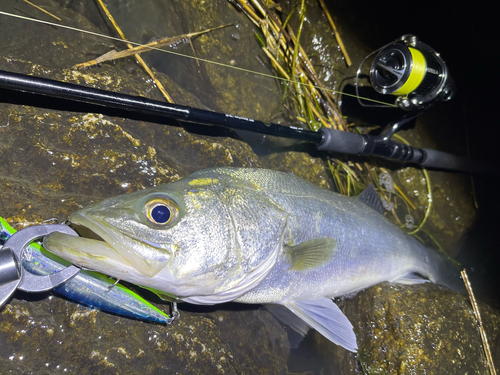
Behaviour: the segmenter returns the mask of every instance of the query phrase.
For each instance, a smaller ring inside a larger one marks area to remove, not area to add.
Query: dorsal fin
[[[366,189],[357,196],[357,199],[375,210],[381,214],[385,213],[384,212],[383,206],[380,198],[378,194],[375,190],[372,184],[369,184]]]

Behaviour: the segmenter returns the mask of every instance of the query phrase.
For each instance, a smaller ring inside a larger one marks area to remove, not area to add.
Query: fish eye
[[[178,208],[176,204],[172,201],[167,199],[154,199],[146,203],[145,208],[145,214],[147,219],[153,224],[162,226],[166,225],[170,223],[177,218],[178,214]]]

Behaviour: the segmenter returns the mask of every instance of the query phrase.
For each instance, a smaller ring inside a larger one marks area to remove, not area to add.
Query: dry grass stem
[[[154,81],[156,85],[164,97],[169,103],[173,103],[173,100],[167,92],[163,85],[157,78],[139,54],[134,54],[135,57],[139,63],[147,73]],[[114,27],[115,29],[122,39],[126,39],[122,31],[105,5],[102,0],[98,0],[99,4]],[[134,47],[130,43],[126,43],[127,49],[131,49]]]
[[[45,13],[59,21],[62,21],[62,19],[56,16],[44,9],[39,6],[38,6],[27,0],[24,0],[24,2],[32,6]]]
[[[324,0],[319,0],[319,2],[332,28],[337,41],[342,52],[345,58],[346,63],[348,67],[352,65],[351,59],[350,58],[344,45],[340,35],[326,6],[324,2]]]
[[[462,277],[467,290],[474,314],[478,323],[479,329],[481,336],[485,353],[488,363],[491,375],[497,375],[490,349],[487,337],[483,325],[477,302],[473,293],[472,288],[465,269],[464,268],[461,272]]]
[[[395,209],[394,208],[391,210],[391,214],[392,213],[395,220],[398,224],[400,226],[402,226],[403,225],[400,220],[397,214],[396,213]]]
[[[281,12],[282,11],[281,7],[279,3],[273,3],[275,4],[271,4],[267,5],[269,9],[273,9],[275,8],[279,11]]]
[[[413,210],[414,210],[418,209],[416,207],[409,199],[399,187],[395,183],[393,184],[395,189],[408,204]]]
[[[332,127],[336,129],[336,126],[330,122],[326,122],[328,121],[317,111],[319,110],[314,107],[316,106],[311,106],[312,111],[316,117],[321,123],[324,127],[328,128],[332,128]]]
[[[290,39],[290,37],[284,29],[280,21],[274,12],[271,12],[269,7],[263,1],[259,0],[254,0],[253,2],[260,5],[260,6],[263,10],[263,14],[270,17],[273,21],[273,24],[277,26],[278,27],[280,32],[286,39],[288,42]],[[277,4],[272,4],[275,5]]]
[[[110,51],[105,54],[87,62],[75,65],[72,69],[80,69],[89,67],[106,61],[119,59],[154,50],[153,48],[159,48],[165,45],[176,43],[184,39],[188,39],[191,43],[191,38],[215,30],[233,25],[232,23],[193,33],[185,34],[173,37],[166,38],[143,45],[134,47],[131,46],[128,50],[120,51],[119,52],[114,50]]]
[[[266,47],[262,47],[263,50],[268,57],[271,61],[273,65],[281,74],[284,77],[288,80],[291,78],[289,76],[286,72],[281,66],[274,56],[272,55]]]
[[[191,38],[188,38],[189,43],[192,51],[193,52],[193,56],[195,57],[197,65],[199,66],[197,67],[200,67],[200,63],[196,55],[196,52]]]
[[[261,27],[260,20],[260,19],[254,11],[246,2],[241,0],[237,0],[235,4],[239,5],[238,6],[256,26]]]

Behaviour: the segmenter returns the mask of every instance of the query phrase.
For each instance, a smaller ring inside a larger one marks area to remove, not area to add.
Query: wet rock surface
[[[124,319],[80,306],[57,297],[48,297],[38,301],[13,300],[0,314],[0,363],[1,373],[26,374],[30,373],[43,374],[65,373],[88,374],[176,374],[181,373],[218,374],[233,374],[250,373],[275,374],[286,373],[287,347],[286,333],[270,314],[262,310],[218,311],[211,314],[183,312],[180,320],[168,326]]]
[[[253,137],[249,146],[247,134],[238,135],[192,126],[160,126],[155,119],[137,118],[130,114],[1,91],[0,116],[0,214],[18,229],[54,217],[64,220],[70,212],[101,199],[177,180],[197,170],[214,166],[262,167],[291,172],[325,188],[334,187],[320,155],[308,149],[290,147],[279,140]],[[290,350],[285,330],[269,313],[256,307],[236,308],[224,306],[211,310],[181,309],[182,318],[168,327],[121,318],[86,308],[49,294],[35,297],[18,293],[0,313],[0,373],[31,373],[44,374],[71,373],[134,374],[138,373],[187,374],[278,374],[290,372],[338,373],[361,372],[354,356],[328,342],[316,333],[310,333],[298,351],[290,355],[303,359],[300,364],[289,358]],[[437,365],[448,366],[448,361],[453,359],[479,374],[484,365],[479,338],[465,300],[450,292],[429,285],[410,287],[381,285],[373,288],[346,302],[346,312],[356,328],[365,366],[374,373],[380,369],[389,373],[408,373]],[[71,70],[72,65],[95,58],[113,48],[124,48],[112,41],[56,27],[2,17],[0,69],[39,76],[163,101],[163,97],[132,57],[81,71]],[[265,73],[272,73],[254,37],[255,30],[249,20],[225,1],[153,2],[145,10],[142,2],[129,2],[125,8],[110,0],[108,5],[128,38],[145,43],[156,37],[173,36],[233,22],[237,26],[216,31],[192,41],[197,56]],[[176,103],[264,120],[287,123],[288,117],[279,109],[281,94],[278,84],[241,72],[224,70],[220,67],[200,65],[193,59],[187,63],[164,54],[144,55]],[[447,178],[440,174],[432,181],[446,181],[435,186],[437,196],[444,197],[443,214],[450,217],[450,224],[437,229],[455,242],[467,228],[474,215],[461,177]],[[96,32],[115,35],[106,25],[93,2],[79,2],[41,0],[36,3],[63,19],[64,24]],[[0,10],[52,20],[26,4],[0,0]],[[342,62],[331,49],[323,50],[320,43],[330,44],[333,39],[329,34],[324,41],[317,37],[313,48],[325,58],[316,60],[325,66]],[[410,191],[424,192],[420,172],[400,172]],[[498,336],[498,315],[485,308],[491,340]],[[465,359],[442,347],[436,351],[440,339],[446,345],[464,349]],[[326,28],[310,22],[306,33],[319,36]],[[175,50],[188,54],[193,53],[189,43],[180,43]],[[425,199],[415,198],[425,213]],[[428,313],[412,308],[417,305],[430,309]],[[325,80],[329,77],[326,69],[319,72]],[[461,226],[451,219],[461,215]],[[432,336],[447,331],[453,336]],[[437,323],[441,328],[438,333],[432,329]],[[145,18],[151,23],[138,27]],[[187,73],[181,73],[183,65],[188,65]],[[433,226],[444,221],[431,219]],[[160,308],[167,309],[168,305],[157,303]],[[339,79],[331,76],[332,86]],[[446,322],[442,316],[454,316]],[[454,204],[454,212],[446,208]]]
[[[351,353],[346,355],[316,332],[310,340],[310,345],[316,346],[322,357],[325,368],[336,368],[340,374],[467,374],[485,374],[489,372],[477,322],[467,296],[429,283],[412,286],[383,283],[357,294],[354,298],[341,301],[343,310],[352,323],[358,339],[358,358]],[[498,338],[500,334],[500,313],[485,304],[479,304],[483,325],[494,354],[498,349]],[[500,364],[500,357],[494,355],[496,366]]]

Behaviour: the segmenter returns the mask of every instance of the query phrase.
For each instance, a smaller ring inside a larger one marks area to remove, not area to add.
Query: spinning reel
[[[358,88],[358,79],[362,65],[367,58],[378,52],[370,68],[370,79],[372,86],[378,93],[396,96],[395,105],[405,111],[416,111],[421,112],[431,106],[438,101],[447,101],[453,98],[456,89],[445,62],[437,52],[425,43],[420,42],[416,36],[404,34],[401,38],[384,46],[367,56],[361,64],[356,77],[356,92]],[[364,106],[374,106],[365,104],[359,103]]]

